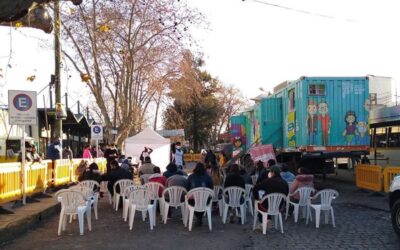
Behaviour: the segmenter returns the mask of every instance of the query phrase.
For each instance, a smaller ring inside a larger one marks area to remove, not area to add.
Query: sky
[[[369,74],[394,77],[393,88],[400,85],[400,30],[398,26],[400,19],[398,12],[400,8],[400,1],[395,0],[247,0],[186,0],[188,5],[197,9],[205,15],[209,25],[208,29],[192,29],[194,38],[198,40],[199,51],[203,53],[206,64],[205,69],[224,83],[238,87],[246,97],[251,98],[263,93],[259,88],[269,91],[276,85],[286,80],[293,80],[303,76],[362,76]],[[7,90],[12,89],[40,90],[47,85],[54,69],[52,45],[53,41],[52,35],[39,30],[17,29],[0,26],[0,100],[0,104],[7,103]],[[71,66],[65,65],[62,77],[62,85],[63,93],[67,90],[75,101],[84,97],[89,92]],[[37,76],[33,82],[27,81],[26,78],[32,75]],[[39,107],[43,102],[42,97],[38,96]],[[278,4],[286,8],[273,6],[269,4]]]

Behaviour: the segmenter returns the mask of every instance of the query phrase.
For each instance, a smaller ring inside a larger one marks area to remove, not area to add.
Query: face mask
[[[177,146],[176,149],[181,149],[181,146]]]
[[[272,178],[273,177],[271,172],[268,173],[268,178]]]

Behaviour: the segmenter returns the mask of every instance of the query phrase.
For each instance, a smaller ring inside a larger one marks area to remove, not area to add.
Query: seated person
[[[144,162],[145,162],[144,164],[140,166],[139,170],[139,174],[140,176],[146,174],[151,174],[149,175],[153,174],[153,168],[156,167],[153,163],[152,165],[151,158],[148,156],[146,156]]]
[[[83,173],[82,178],[79,179],[79,181],[91,180],[96,181],[100,184],[100,183],[102,179],[99,169],[97,164],[93,162],[93,163],[90,164],[88,169]],[[94,191],[99,191],[100,187],[99,186]]]
[[[165,176],[161,175],[161,171],[159,167],[155,167],[154,166],[153,171],[154,174],[149,177],[148,181],[151,182],[156,182],[162,184],[164,187],[166,184],[166,180]],[[159,191],[159,197],[161,197],[162,196],[163,188],[160,187],[158,193]]]
[[[166,168],[167,171],[164,172],[163,175],[164,176],[168,179],[170,177],[176,174],[181,175],[187,175],[186,173],[179,169],[178,168],[176,164],[172,162],[168,164]]]
[[[243,179],[244,179],[246,185],[247,184],[251,184],[252,186],[253,182],[252,184],[252,179],[250,175],[247,173],[245,168],[244,167],[240,167],[240,174]]]
[[[282,179],[280,174],[281,170],[278,166],[272,166],[269,170],[268,177],[266,178],[258,184],[253,188],[253,194],[255,198],[256,199],[261,200],[262,198],[263,197],[259,197],[259,191],[264,191],[264,196],[273,193],[281,193],[285,195],[288,195],[289,189],[287,182]],[[259,209],[263,211],[267,211],[268,207],[268,202],[266,199],[263,204],[259,204]]]
[[[295,175],[291,172],[289,170],[287,164],[283,164],[281,170],[281,174],[282,180],[283,178],[286,182],[291,183],[294,181],[295,177]]]
[[[314,179],[313,175],[310,175],[308,169],[303,167],[298,169],[298,174],[295,179],[292,183],[290,189],[290,193],[292,193],[301,187],[314,187],[314,182],[313,184]],[[294,201],[298,201],[299,199],[299,194],[297,193],[290,198]]]
[[[206,169],[203,163],[199,162],[198,162],[195,167],[192,174],[188,177],[188,191],[195,188],[202,187],[213,189],[213,186],[211,177],[206,173]],[[202,222],[203,212],[194,212],[195,215],[197,219],[196,224],[196,226],[201,226]],[[189,204],[194,205],[194,199],[189,199]],[[208,201],[211,202],[211,199]]]
[[[245,188],[245,182],[243,178],[240,174],[239,169],[239,165],[237,164],[233,164],[230,168],[230,170],[225,180],[224,187],[225,188],[229,187],[234,186]]]
[[[188,182],[187,178],[183,176],[177,168],[176,164],[174,163],[170,163],[167,167],[167,171],[163,173],[165,177],[169,175],[169,174],[166,175],[167,172],[170,172],[172,175],[168,177],[167,178],[166,183],[166,187],[177,186],[184,187],[182,188],[188,189]]]
[[[132,174],[127,170],[119,167],[118,161],[114,160],[113,159],[110,163],[110,172],[103,175],[102,177],[102,181],[108,181],[108,183],[107,187],[111,195],[113,195],[113,187],[116,182],[123,179],[127,179],[132,180],[133,178]],[[120,192],[119,188],[118,186],[116,192]]]

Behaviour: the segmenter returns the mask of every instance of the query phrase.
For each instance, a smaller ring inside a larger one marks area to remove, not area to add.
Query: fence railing
[[[383,171],[383,182],[384,192],[389,192],[390,186],[392,181],[396,175],[400,174],[400,167],[385,167]]]
[[[382,190],[382,168],[381,166],[371,165],[364,165],[360,164],[356,166],[356,186],[360,188],[366,189],[374,191],[379,192]]]
[[[75,175],[76,169],[79,165],[82,159],[64,160],[57,160],[53,161],[49,160],[45,160],[39,163],[27,163],[25,166],[25,175],[22,174],[22,167],[20,162],[8,163],[0,163],[0,205],[9,202],[18,200],[26,196],[30,196],[45,191],[50,186],[58,186],[77,181],[77,176]],[[106,160],[103,158],[97,158],[92,160],[97,163],[101,172],[105,174],[106,168]]]
[[[400,174],[400,167],[394,167],[388,166],[383,168],[380,166],[374,165],[370,165],[360,164],[355,167],[356,173],[356,186],[359,188],[370,190],[377,192],[385,191],[383,192],[389,192],[390,186],[392,181],[396,175]]]

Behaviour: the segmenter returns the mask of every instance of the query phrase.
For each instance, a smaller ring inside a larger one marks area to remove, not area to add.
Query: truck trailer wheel
[[[393,205],[391,209],[391,215],[392,225],[395,231],[400,238],[400,199],[393,204]]]

